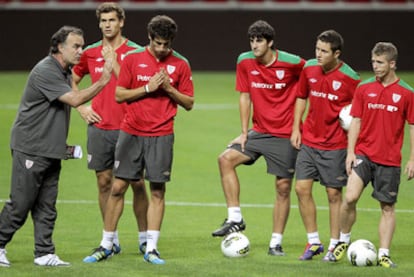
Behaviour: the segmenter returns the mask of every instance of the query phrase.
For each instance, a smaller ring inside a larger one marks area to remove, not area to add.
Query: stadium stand
[[[316,34],[327,28],[339,30],[346,40],[346,49],[344,58],[357,70],[371,70],[369,53],[376,41],[391,41],[398,45],[401,56],[398,66],[399,70],[409,71],[414,70],[414,54],[412,50],[414,38],[409,32],[414,16],[414,0],[348,0],[331,0],[331,2],[317,2],[311,0],[251,0],[193,0],[186,2],[163,0],[119,0],[123,7],[128,10],[128,23],[124,31],[134,41],[146,43],[147,38],[143,27],[155,13],[165,13],[175,18],[181,27],[180,37],[177,41],[177,48],[189,58],[193,70],[210,71],[234,71],[237,56],[248,47],[245,33],[248,26],[255,20],[260,18],[268,21],[277,26],[277,46],[307,58],[314,57],[313,47]],[[50,36],[59,25],[68,24],[82,27],[86,34],[86,43],[94,42],[100,37],[93,15],[99,0],[41,0],[44,2],[25,2],[30,0],[0,0],[0,25],[4,27],[0,37],[13,43],[0,43],[0,53],[5,53],[5,57],[0,64],[0,70],[29,70],[37,60],[45,54]],[[37,45],[28,48],[28,43]],[[36,23],[32,28],[27,24]]]
[[[264,0],[237,0],[242,3],[245,2],[251,3],[264,2]]]
[[[293,9],[316,10],[320,9],[327,10],[344,9],[373,10],[385,10],[389,9],[414,10],[414,0],[112,0],[120,3],[127,8],[137,9],[141,8],[148,9],[154,8],[173,9],[207,9],[212,8],[243,9],[258,9],[264,7],[267,9]],[[95,8],[97,3],[104,2],[108,0],[0,0],[0,9],[57,9]]]

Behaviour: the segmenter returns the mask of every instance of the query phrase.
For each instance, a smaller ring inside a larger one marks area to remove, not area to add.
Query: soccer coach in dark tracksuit
[[[6,253],[5,246],[12,238],[15,233],[25,222],[29,212],[33,220],[35,248],[34,255],[34,264],[42,266],[67,266],[71,264],[63,261],[55,254],[55,247],[52,239],[52,235],[57,215],[55,206],[58,192],[58,183],[61,167],[61,160],[65,157],[71,107],[76,107],[88,101],[101,91],[111,77],[112,67],[112,61],[106,61],[101,79],[89,87],[79,91],[73,91],[71,85],[71,66],[79,62],[84,44],[83,31],[79,28],[68,26],[63,26],[52,36],[49,55],[36,64],[30,73],[21,101],[11,134],[12,166],[10,199],[6,202],[0,216],[0,266],[10,266]]]

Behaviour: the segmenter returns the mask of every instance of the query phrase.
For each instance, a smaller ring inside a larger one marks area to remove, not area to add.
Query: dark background
[[[410,27],[414,25],[414,11],[395,11],[377,10],[351,11],[249,10],[131,10],[126,9],[126,25],[122,34],[141,45],[147,44],[146,24],[153,15],[166,14],[175,19],[179,27],[178,35],[173,44],[174,49],[189,59],[192,69],[200,71],[225,70],[234,70],[238,53],[249,50],[249,44],[246,34],[249,25],[259,18],[268,21],[276,30],[275,47],[301,56],[306,59],[314,57],[315,38],[321,32],[327,29],[334,29],[341,33],[345,40],[345,48],[342,58],[356,70],[370,70],[370,51],[377,41],[391,41],[398,47],[400,58],[398,62],[398,70],[414,70],[414,35]],[[0,10],[0,51],[1,55],[0,70],[30,70],[37,61],[48,54],[50,36],[63,25],[72,25],[80,27],[85,31],[85,43],[89,44],[102,38],[99,31],[94,9],[64,10]]]

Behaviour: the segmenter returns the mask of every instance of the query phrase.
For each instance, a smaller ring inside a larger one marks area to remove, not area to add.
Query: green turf
[[[0,276],[353,276],[387,276],[391,275],[412,276],[414,271],[413,257],[414,238],[412,234],[414,189],[413,182],[408,182],[403,174],[397,209],[397,226],[391,250],[392,257],[399,265],[394,269],[352,267],[346,260],[333,264],[323,263],[320,256],[309,262],[297,261],[306,243],[306,234],[298,211],[296,195],[292,192],[292,207],[283,242],[287,257],[271,257],[266,255],[272,227],[272,205],[274,198],[274,178],[266,174],[265,164],[262,159],[253,167],[242,166],[238,169],[241,185],[242,212],[247,223],[246,233],[251,243],[251,251],[247,257],[238,259],[224,258],[220,250],[220,238],[211,238],[211,233],[222,221],[227,214],[218,174],[217,157],[231,139],[239,134],[238,94],[234,89],[235,73],[205,73],[195,72],[194,79],[196,100],[195,109],[189,112],[180,109],[176,119],[176,139],[172,181],[167,186],[167,207],[158,248],[167,263],[163,266],[154,266],[142,262],[142,255],[138,255],[136,225],[132,212],[130,191],[128,193],[124,213],[120,221],[119,230],[123,253],[108,261],[95,264],[85,264],[81,261],[101,241],[102,227],[97,201],[97,191],[93,172],[86,169],[86,159],[63,161],[59,195],[58,216],[54,236],[58,256],[72,263],[71,268],[41,268],[33,265],[33,228],[30,218],[7,247],[8,257],[12,264],[11,268],[0,268]],[[10,130],[27,76],[26,72],[0,73],[0,200],[8,199],[11,160],[9,145]],[[370,197],[371,188],[367,188],[360,202],[357,222],[353,229],[353,239],[363,238],[368,239],[378,245],[377,225],[380,214],[377,202]],[[328,215],[326,194],[320,185],[315,184],[314,193],[318,209],[319,234],[326,245],[329,239]],[[86,127],[77,113],[73,111],[68,144],[82,144],[85,152]],[[414,85],[414,73],[399,73],[409,84]],[[408,135],[404,153],[404,166],[408,155]]]

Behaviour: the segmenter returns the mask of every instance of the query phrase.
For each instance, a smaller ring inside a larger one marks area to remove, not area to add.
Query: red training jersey
[[[129,53],[124,59],[119,76],[117,85],[127,89],[134,89],[143,86],[149,82],[150,78],[158,72],[161,68],[165,68],[170,78],[171,85],[176,88],[179,92],[189,96],[193,96],[194,92],[191,69],[187,60],[177,52],[173,51],[165,58],[159,62],[145,47]],[[133,135],[146,136],[160,136],[172,134],[174,132],[173,128],[174,118],[177,112],[177,103],[172,99],[168,95],[165,91],[160,88],[133,102],[127,103],[125,118],[121,125],[121,130]]]
[[[253,124],[253,130],[260,133],[270,134],[274,136],[285,138],[289,138],[292,131],[295,96],[296,85],[303,67],[305,60],[295,55],[279,50],[275,50],[276,60],[270,65],[266,66],[258,62],[252,51],[246,52],[239,55],[237,63],[236,78],[236,91],[249,93],[252,102],[253,110],[253,114],[252,118]]]
[[[322,67],[318,64],[316,59],[312,59],[306,62],[299,81],[297,93],[297,98],[307,98],[309,103],[308,113],[302,128],[302,141],[305,145],[322,150],[332,150],[345,149],[347,146],[347,134],[340,125],[339,120],[339,114],[341,109],[346,105],[351,103],[356,88],[360,80],[359,75],[346,64],[342,62],[337,68],[327,73],[323,71]]]
[[[374,77],[363,82],[356,90],[351,110],[351,115],[361,119],[360,132],[357,141],[355,151],[356,154],[367,156],[372,161],[376,163],[388,166],[401,166],[401,152],[404,135],[404,126],[406,121],[410,124],[414,124],[414,90],[402,80],[398,80],[392,84],[385,87]]]
[[[119,130],[124,116],[124,105],[120,104],[115,101],[115,92],[117,80],[116,76],[113,73],[111,79],[98,95],[95,96],[92,100],[92,109],[99,114],[102,119],[99,123],[95,123],[95,127],[106,130]],[[73,72],[78,76],[83,77],[87,74],[90,75],[92,83],[94,83],[100,79],[103,69],[105,61],[101,53],[103,48],[102,41],[99,41],[85,48],[79,63],[73,67]],[[121,65],[126,53],[141,47],[132,41],[126,40],[116,50],[118,63]]]

